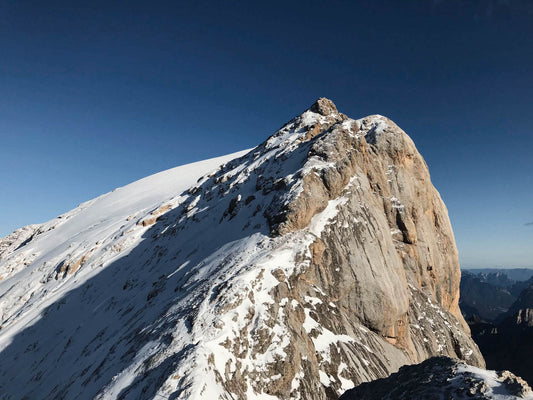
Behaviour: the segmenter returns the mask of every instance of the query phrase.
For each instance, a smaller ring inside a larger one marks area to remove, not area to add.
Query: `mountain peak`
[[[311,111],[322,115],[325,116],[338,113],[338,111],[334,103],[330,100],[326,98],[322,97],[315,101],[315,103],[308,109]]]
[[[472,341],[458,309],[460,273],[457,252],[445,206],[431,183],[425,162],[406,133],[385,117],[371,116],[356,121],[340,113],[329,99],[320,99],[253,150],[185,166],[149,177],[92,200],[52,221],[20,233],[0,243],[0,388],[5,398],[95,398],[256,399],[260,398],[332,400],[348,389],[365,381],[390,375],[402,365],[418,362],[435,355],[447,355],[483,367],[483,358]]]

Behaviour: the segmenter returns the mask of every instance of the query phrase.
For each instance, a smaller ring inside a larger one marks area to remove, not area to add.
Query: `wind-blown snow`
[[[484,394],[489,398],[496,400],[513,400],[517,399],[516,393],[514,394],[509,392],[509,390],[498,375],[496,371],[490,370],[486,370],[464,364],[460,364],[457,368],[457,376],[452,379],[452,383],[457,383],[457,385],[467,377],[471,377],[477,380],[484,382],[487,388],[486,392]],[[528,400],[533,400],[533,393],[529,393],[521,398]]]

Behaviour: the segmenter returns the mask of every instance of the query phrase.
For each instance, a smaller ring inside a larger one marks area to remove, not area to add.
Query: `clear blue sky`
[[[354,118],[376,113],[390,117],[409,133],[428,163],[433,181],[449,207],[463,266],[533,266],[533,223],[533,161],[533,2],[492,0],[280,2],[182,1],[156,2],[0,1],[0,237],[25,224],[43,222],[111,189],[167,168],[255,146],[290,118],[306,109],[320,95],[333,99],[341,111]]]

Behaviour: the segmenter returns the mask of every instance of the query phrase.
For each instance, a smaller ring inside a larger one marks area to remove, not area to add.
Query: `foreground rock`
[[[150,177],[94,200],[39,229],[41,233],[19,247],[7,246],[0,267],[4,279],[0,284],[2,328],[0,332],[0,392],[7,398],[47,398],[298,399],[334,399],[352,386],[389,375],[403,365],[417,363],[437,354],[451,356],[479,366],[485,365],[458,308],[460,272],[456,247],[446,208],[431,182],[427,166],[410,138],[390,120],[378,115],[352,121],[326,99],[321,99],[245,156],[226,161],[209,173],[186,165],[165,179]],[[185,175],[188,181],[171,193],[163,190]]]
[[[390,377],[363,384],[346,392],[339,400],[375,400],[440,399],[480,399],[499,399],[504,400],[533,399],[533,393],[526,382],[508,371],[490,371],[470,366],[462,362],[445,357],[435,357],[427,360],[420,364],[402,367],[399,372],[391,375]]]

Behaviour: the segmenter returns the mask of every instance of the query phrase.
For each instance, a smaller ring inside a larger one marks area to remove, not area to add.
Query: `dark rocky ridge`
[[[465,399],[486,400],[500,398],[511,399],[533,399],[533,394],[528,384],[520,378],[507,371],[496,372],[480,370],[446,357],[435,357],[417,365],[402,367],[399,372],[391,375],[390,377],[363,384],[345,393],[339,400],[397,400],[420,399]]]

